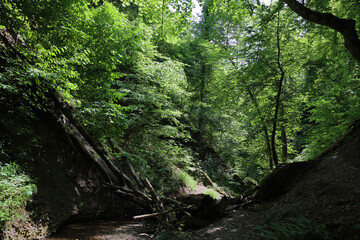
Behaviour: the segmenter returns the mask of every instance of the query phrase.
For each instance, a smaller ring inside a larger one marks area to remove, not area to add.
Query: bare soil
[[[256,226],[262,225],[264,222],[264,215],[262,211],[248,210],[233,210],[229,212],[224,218],[217,221],[204,228],[194,231],[184,237],[184,239],[201,240],[205,239],[212,240],[232,240],[236,239],[249,240],[259,240],[260,236],[256,230]]]
[[[47,238],[49,240],[115,240],[133,240],[150,239],[152,235],[153,229],[151,226],[146,224],[142,222],[128,221],[114,220],[93,220],[93,221],[74,223],[68,224],[59,229],[58,232]]]

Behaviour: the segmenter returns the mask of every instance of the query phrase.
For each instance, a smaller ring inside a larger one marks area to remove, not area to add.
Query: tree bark
[[[345,46],[354,58],[360,63],[360,41],[356,29],[356,21],[352,19],[345,19],[337,17],[330,13],[323,13],[309,9],[302,4],[295,0],[283,0],[289,7],[293,11],[300,16],[309,21],[325,26],[329,27],[340,33],[344,36]]]

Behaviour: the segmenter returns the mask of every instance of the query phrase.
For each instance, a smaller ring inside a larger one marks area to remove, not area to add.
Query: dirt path
[[[259,240],[260,238],[256,231],[255,227],[264,223],[263,211],[236,210],[238,211],[232,210],[234,211],[229,211],[225,217],[215,222],[204,228],[192,232],[184,239],[199,240],[204,240],[202,239],[211,240]]]
[[[51,240],[114,240],[130,240],[151,239],[154,228],[143,222],[107,220],[97,220],[93,221],[69,224],[58,230],[58,232],[46,239]],[[234,210],[228,212],[224,218],[220,219],[206,227],[193,231],[188,231],[176,236],[178,239],[195,240],[200,240],[204,239],[211,240],[231,240],[235,239],[244,240],[258,240],[259,238],[255,230],[255,226],[262,224],[263,220],[263,213],[260,211]]]
[[[107,220],[93,220],[95,221],[84,222],[78,223],[68,224],[58,230],[59,231],[46,239],[49,240],[112,240],[131,240],[150,239],[151,235],[147,234],[152,231],[152,227],[148,226],[142,222],[127,221]]]

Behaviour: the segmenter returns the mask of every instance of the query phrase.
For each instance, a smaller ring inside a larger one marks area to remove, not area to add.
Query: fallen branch
[[[174,204],[172,205],[180,206],[184,204],[180,202],[173,199],[164,197],[160,197],[160,200],[169,204]]]
[[[184,210],[188,210],[192,208],[193,207],[195,206],[193,205],[188,205],[190,206],[178,208],[166,210],[167,211],[153,213],[149,214],[140,215],[136,216],[133,217],[134,220],[145,219],[146,219],[158,216],[167,214],[171,212]]]
[[[162,202],[159,197],[156,193],[153,187],[147,178],[145,178],[144,181],[145,184],[149,190],[151,195],[158,204],[158,206],[160,209],[161,210],[165,210],[165,207],[164,207]]]
[[[67,134],[74,140],[75,145],[76,145],[81,149],[83,154],[85,155],[95,163],[97,164],[98,168],[103,175],[105,179],[106,179],[111,183],[115,183],[119,181],[116,175],[110,170],[105,162],[97,152],[92,146],[83,136],[78,129],[78,127],[74,125],[68,117],[60,110],[58,114],[58,121],[61,125],[62,129],[66,132],[64,133]]]
[[[199,171],[203,174],[203,175],[205,179],[204,180],[204,184],[207,184],[214,188],[215,190],[224,196],[229,197],[231,196],[225,192],[225,191],[220,188],[215,184],[214,183],[206,172],[202,170]]]

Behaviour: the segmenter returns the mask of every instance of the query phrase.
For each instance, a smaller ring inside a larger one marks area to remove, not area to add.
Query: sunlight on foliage
[[[209,189],[202,192],[202,194],[204,194],[208,195],[212,198],[215,199],[219,199],[220,197],[220,196],[216,191],[212,189]]]
[[[195,190],[197,186],[197,181],[194,180],[194,178],[184,171],[180,170],[177,170],[176,175],[181,181],[181,182],[192,190]]]
[[[18,218],[22,216],[22,212],[21,209],[24,209],[27,203],[31,198],[36,191],[36,186],[31,183],[31,179],[20,171],[19,166],[14,163],[9,164],[0,165],[0,228],[2,229],[7,221],[10,221],[14,218]]]
[[[137,173],[147,179],[164,195],[177,193],[181,183],[194,190],[203,170],[219,186],[235,194],[240,194],[259,185],[263,177],[275,168],[275,164],[310,160],[347,131],[352,124],[360,118],[360,66],[343,45],[345,35],[322,26],[309,23],[297,15],[282,0],[266,4],[262,1],[239,1],[207,0],[201,1],[201,19],[194,21],[190,20],[195,1],[149,0],[102,1],[98,0],[13,0],[1,2],[0,35],[0,128],[4,130],[0,140],[0,156],[8,162],[15,159],[27,166],[37,161],[37,150],[43,149],[37,135],[37,122],[50,117],[55,124],[66,122],[60,115],[66,111],[71,123],[84,129],[82,133],[98,153],[110,159],[116,159],[119,169],[123,167],[124,159],[130,162]],[[29,178],[20,172],[15,164],[1,165],[0,218],[2,225],[21,212],[35,189]],[[326,0],[322,1],[306,1],[305,6],[359,22],[360,5],[355,1]],[[303,219],[292,219],[289,224],[270,225],[285,237],[302,225],[308,230],[310,223]],[[61,107],[51,96],[54,90],[67,105]],[[73,138],[65,134],[69,145],[78,148]],[[211,189],[204,193],[214,197],[216,193]]]

